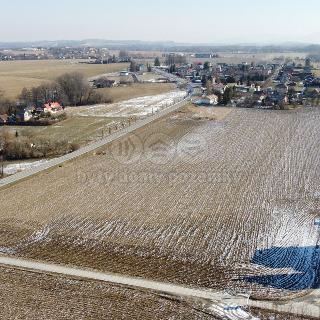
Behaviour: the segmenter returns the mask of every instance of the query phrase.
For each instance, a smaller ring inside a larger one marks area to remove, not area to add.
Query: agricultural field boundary
[[[240,319],[248,319],[257,320],[259,319],[252,316],[241,308],[240,305],[245,305],[247,300],[241,297],[240,298],[232,297],[228,293],[210,291],[203,289],[196,289],[168,283],[154,281],[141,278],[130,277],[118,274],[107,273],[103,273],[95,271],[73,267],[69,267],[58,265],[17,258],[12,258],[0,255],[0,265],[17,268],[20,269],[49,274],[58,274],[74,278],[79,278],[110,283],[138,289],[149,290],[156,294],[173,296],[179,299],[183,298],[199,300],[210,306],[209,309],[213,314],[221,316],[225,319],[229,319],[233,320]]]
[[[193,299],[204,302],[209,310],[225,319],[257,319],[241,308],[244,307],[252,307],[284,313],[318,318],[320,309],[314,302],[305,300],[297,301],[286,301],[280,302],[251,300],[247,297],[241,295],[237,296],[233,296],[225,292],[214,291],[203,288],[194,288],[140,278],[125,276],[120,274],[106,273],[91,270],[40,262],[18,258],[14,258],[0,255],[0,265],[36,272],[55,274],[72,277],[104,282],[152,291],[157,294],[170,295],[175,297]],[[313,295],[319,296],[319,290],[314,290]]]
[[[105,138],[88,145],[76,151],[60,157],[51,160],[37,167],[16,174],[0,180],[0,188],[12,184],[41,172],[52,168],[62,164],[67,161],[69,161],[93,151],[129,134],[140,128],[145,126],[183,107],[189,103],[190,99],[189,96],[181,101],[155,114],[144,119],[140,120],[133,124],[123,129],[112,134]]]

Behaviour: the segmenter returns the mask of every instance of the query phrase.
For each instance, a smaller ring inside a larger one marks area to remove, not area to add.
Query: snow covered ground
[[[34,168],[47,162],[49,161],[47,160],[38,160],[40,161],[28,162],[23,162],[6,165],[4,168],[4,174],[7,175],[12,175],[25,170]]]
[[[119,118],[125,117],[125,118],[134,116],[139,117],[143,117],[159,111],[171,106],[181,100],[186,96],[186,92],[182,91],[173,91],[168,93],[151,96],[147,96],[131,99],[129,100],[111,104],[101,104],[87,107],[83,108],[79,108],[79,112],[78,115],[83,116],[87,116]]]

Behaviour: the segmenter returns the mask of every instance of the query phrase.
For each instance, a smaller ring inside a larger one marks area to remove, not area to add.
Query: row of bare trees
[[[67,73],[59,77],[54,81],[50,83],[44,83],[36,87],[29,89],[26,88],[22,89],[17,102],[6,97],[3,91],[0,90],[0,114],[11,114],[29,105],[39,106],[49,101],[58,101],[66,106],[76,106],[106,102],[111,102],[111,100],[103,94],[92,88],[84,75],[76,72],[74,73]]]
[[[52,83],[45,83],[37,87],[30,89],[24,88],[19,96],[19,100],[22,105],[40,105],[48,101],[58,101],[67,106],[76,106],[103,102],[106,99],[103,95],[92,88],[83,74],[75,72],[76,73],[68,73],[60,76]]]

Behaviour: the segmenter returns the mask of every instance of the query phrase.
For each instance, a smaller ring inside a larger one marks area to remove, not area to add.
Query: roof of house
[[[59,102],[52,102],[50,103],[44,104],[44,108],[49,109],[61,108],[61,106]]]

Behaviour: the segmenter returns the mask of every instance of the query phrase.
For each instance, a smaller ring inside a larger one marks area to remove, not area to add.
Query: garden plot
[[[162,110],[178,102],[184,98],[187,92],[179,91],[173,91],[168,93],[151,96],[140,97],[117,103],[111,104],[104,104],[81,108],[79,108],[78,114],[79,116],[118,118],[141,117],[147,116]]]
[[[320,210],[320,178],[319,174],[320,158],[318,152],[320,148],[320,109],[305,108],[293,111],[235,110],[219,121],[199,121],[174,114],[142,128],[98,152],[87,155],[7,188],[0,190],[0,246],[4,252],[23,257],[92,268],[99,270],[187,285],[249,293],[254,297],[274,298],[304,294],[306,290],[319,287],[319,250],[316,246],[319,234],[313,223]]]

